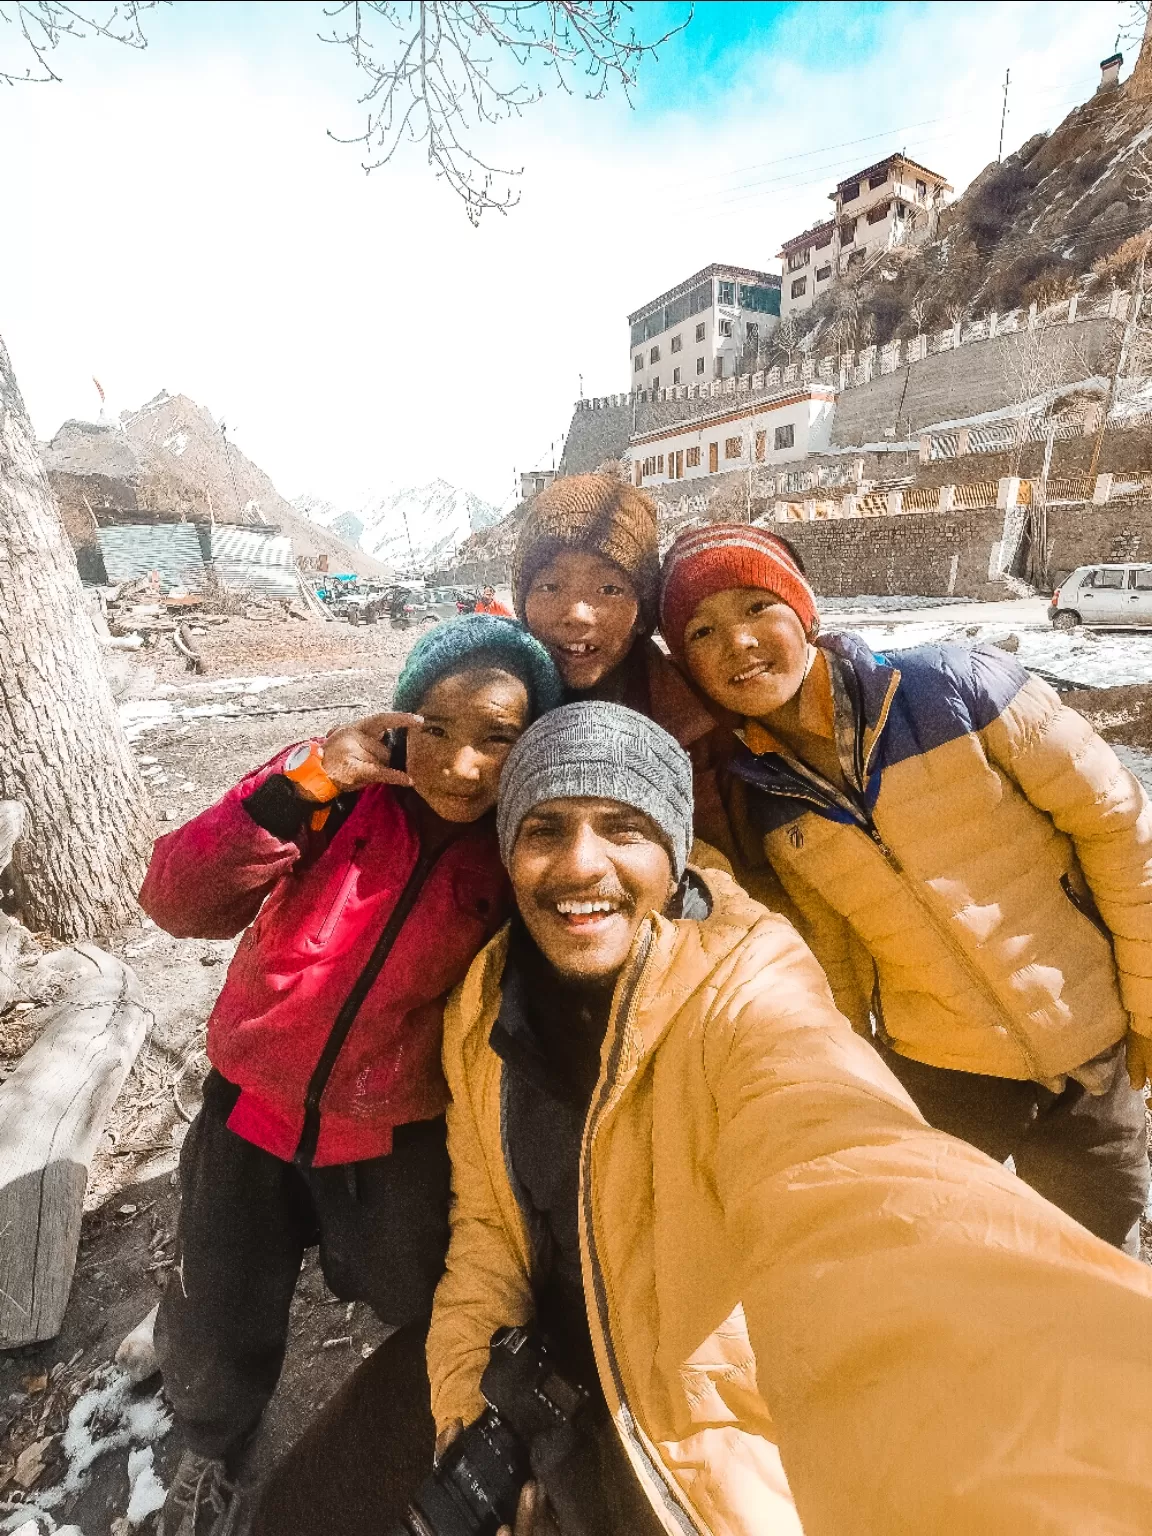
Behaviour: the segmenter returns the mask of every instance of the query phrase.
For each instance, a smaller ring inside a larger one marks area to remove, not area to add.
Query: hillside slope
[[[77,547],[92,541],[94,519],[112,520],[116,514],[148,512],[178,520],[276,526],[291,538],[297,558],[327,554],[332,565],[366,575],[388,575],[388,567],[301,515],[276,489],[269,477],[224,435],[224,431],[207,410],[186,396],[162,391],[138,410],[124,412],[118,422],[66,421],[49,443],[40,445],[42,459],[72,541]]]
[[[357,500],[355,506],[342,508],[312,493],[295,498],[293,505],[304,516],[372,556],[415,575],[451,564],[459,548],[475,533],[499,521],[499,511],[473,493],[438,478],[425,485],[388,492],[373,492]]]
[[[803,317],[804,330],[820,354],[837,339],[847,351],[947,326],[959,319],[1036,303],[1040,309],[1082,290],[1123,280],[1137,258],[1132,239],[1152,225],[1152,104],[1139,71],[1122,86],[1100,91],[1075,109],[1049,134],[1036,134],[1001,163],[990,163],[941,217],[937,238],[921,246],[892,249],[854,282],[845,281]]]

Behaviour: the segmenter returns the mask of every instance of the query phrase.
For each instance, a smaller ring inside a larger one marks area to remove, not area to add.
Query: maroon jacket
[[[218,804],[157,841],[139,900],[157,924],[178,937],[227,938],[247,927],[208,1023],[208,1059],[241,1093],[228,1124],[238,1134],[280,1158],[330,1166],[388,1154],[394,1126],[441,1115],[448,1101],[440,1060],[443,1000],[508,914],[510,897],[491,814],[465,830],[435,857],[423,855],[414,819],[397,790],[377,784],[342,800],[322,832],[288,826],[305,820],[280,772],[287,751],[231,789]]]

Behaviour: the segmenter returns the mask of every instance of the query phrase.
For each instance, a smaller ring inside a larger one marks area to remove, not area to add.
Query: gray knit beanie
[[[677,881],[683,873],[693,838],[692,768],[688,756],[673,737],[647,717],[614,702],[582,701],[561,707],[541,717],[521,737],[508,756],[501,776],[497,815],[500,852],[506,865],[510,860],[522,822],[532,809],[547,800],[584,797],[612,799],[640,811],[651,819],[668,840]]]

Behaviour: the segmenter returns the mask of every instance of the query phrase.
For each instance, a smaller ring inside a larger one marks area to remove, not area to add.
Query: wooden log
[[[0,1090],[0,1349],[47,1340],[59,1333],[68,1300],[76,1261],[88,1168],[106,1119],[145,1038],[151,1020],[135,973],[118,959],[87,943],[74,948],[85,963],[35,1041]]]

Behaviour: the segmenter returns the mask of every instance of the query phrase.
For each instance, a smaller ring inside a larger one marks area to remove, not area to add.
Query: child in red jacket
[[[492,815],[503,759],[531,719],[560,701],[561,683],[547,652],[516,623],[474,614],[440,626],[416,643],[397,685],[394,712],[370,718],[284,752],[229,791],[218,804],[158,841],[139,901],[160,926],[181,937],[229,937],[247,927],[208,1025],[209,1073],[203,1103],[182,1149],[178,1259],[158,1315],[157,1343],[166,1389],[188,1445],[157,1526],[160,1536],[217,1536],[230,1527],[235,1463],[275,1388],[286,1346],[289,1310],[304,1251],[318,1243],[322,1270],[336,1296],[368,1302],[382,1320],[397,1327],[427,1317],[447,1246],[449,1181],[440,1052],[443,1000],[505,918],[509,901]]]

